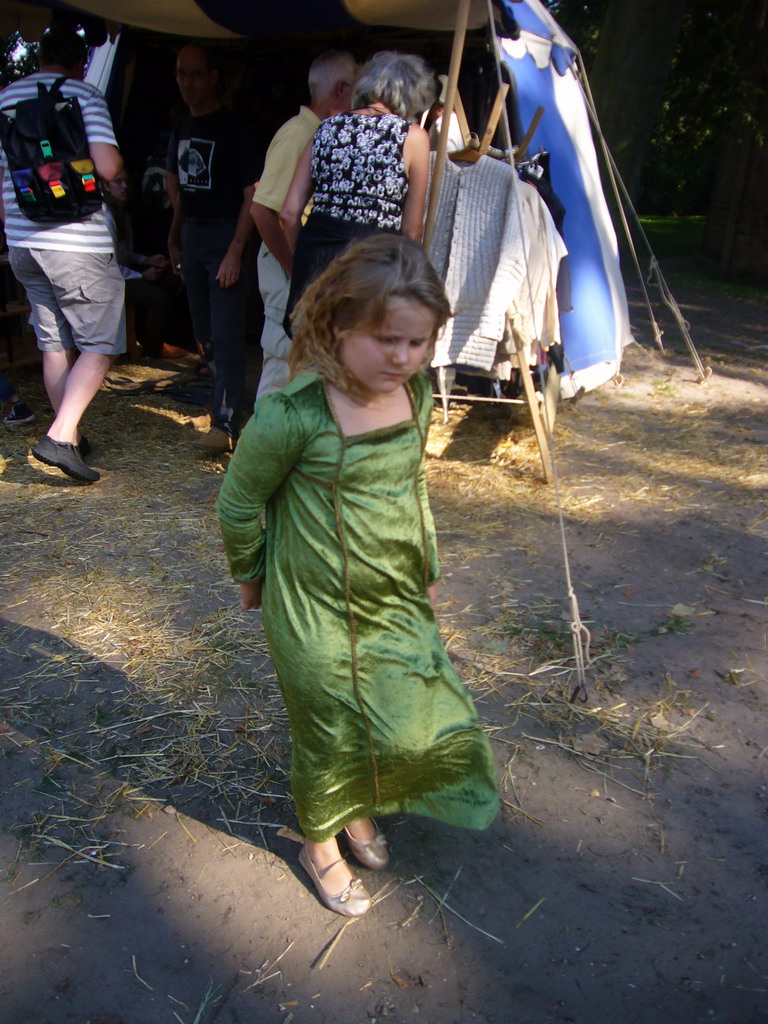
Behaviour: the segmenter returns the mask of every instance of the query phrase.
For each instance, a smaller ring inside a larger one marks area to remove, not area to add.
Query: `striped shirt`
[[[0,165],[3,169],[3,201],[5,212],[5,233],[8,246],[72,252],[112,253],[114,249],[112,239],[105,221],[103,209],[82,221],[49,226],[29,220],[19,209],[4,152],[0,146]],[[109,113],[103,95],[91,85],[75,79],[66,79],[61,86],[64,97],[77,97],[82,111],[88,141],[117,145]],[[25,100],[37,98],[39,82],[45,83],[49,87],[60,75],[49,72],[38,72],[7,86],[0,94],[0,109],[10,108]]]

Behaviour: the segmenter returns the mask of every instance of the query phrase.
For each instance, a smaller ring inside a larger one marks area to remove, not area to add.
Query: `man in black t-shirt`
[[[238,435],[245,368],[245,332],[248,283],[243,261],[253,223],[249,214],[254,185],[259,175],[255,139],[247,121],[222,105],[218,97],[218,72],[205,49],[196,44],[187,44],[178,54],[176,75],[181,95],[189,111],[175,126],[169,143],[166,184],[174,212],[168,243],[169,255],[176,272],[184,275],[193,327],[213,374],[212,424],[208,432],[195,439],[191,444],[214,455],[233,450]]]

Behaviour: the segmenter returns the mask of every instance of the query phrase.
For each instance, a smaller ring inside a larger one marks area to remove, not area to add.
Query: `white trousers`
[[[263,395],[280,390],[289,381],[288,356],[292,340],[286,335],[283,326],[290,285],[290,280],[281,265],[262,241],[258,256],[258,275],[260,292],[263,300],[265,318],[261,341],[263,356],[262,372],[257,392],[257,399]]]

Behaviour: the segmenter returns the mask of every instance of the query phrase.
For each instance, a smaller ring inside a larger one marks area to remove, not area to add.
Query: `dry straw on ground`
[[[105,476],[98,488],[78,487],[27,457],[29,434],[3,437],[3,498],[9,621],[2,640],[27,668],[1,694],[0,712],[38,739],[57,806],[25,829],[30,841],[64,844],[69,856],[109,862],[111,849],[97,828],[113,801],[140,791],[156,801],[200,808],[219,827],[245,837],[289,820],[287,724],[262,632],[253,616],[239,611],[219,540],[213,505],[225,462],[190,453],[193,409],[159,393],[102,393],[97,396],[86,425]],[[574,757],[588,771],[646,794],[656,765],[666,758],[700,756],[694,737],[696,716],[673,686],[666,700],[643,705],[619,694],[626,675],[620,638],[605,638],[592,648],[593,702],[586,706],[570,700],[574,668],[566,624],[555,607],[528,606],[515,598],[515,586],[500,578],[497,616],[471,627],[448,607],[442,620],[446,642],[469,686],[478,694],[493,694],[508,717],[489,721],[489,733],[511,757],[528,743],[550,743]],[[643,405],[651,399],[609,386],[605,395],[562,416],[557,428],[558,459],[582,458],[583,470],[577,481],[560,486],[561,511],[571,522],[611,520],[611,503],[625,491],[674,512],[705,503],[712,488],[721,499],[754,508],[753,529],[766,528],[761,499],[767,481],[764,458],[743,424],[743,437],[731,436],[729,462],[721,460],[723,419],[686,406],[661,429],[648,424]],[[426,465],[437,525],[450,561],[490,555],[501,541],[535,551],[542,525],[557,522],[557,492],[542,482],[539,456],[525,412],[456,407],[445,427],[436,411]],[[63,764],[78,763],[120,780],[108,799],[85,808],[76,790],[55,791]],[[589,479],[589,462],[619,457],[624,471],[613,492]],[[41,386],[31,372],[22,382],[25,397],[42,408]],[[511,787],[507,802],[520,816],[528,814]],[[123,367],[135,379],[152,377],[151,369]],[[621,403],[625,415],[608,417],[607,403]],[[730,428],[740,430],[738,410],[732,411]]]

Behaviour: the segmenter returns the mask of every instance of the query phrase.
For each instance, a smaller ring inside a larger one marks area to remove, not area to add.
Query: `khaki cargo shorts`
[[[30,319],[36,334],[38,346],[42,351],[61,351],[76,348],[81,352],[89,352],[113,356],[126,351],[125,326],[124,281],[114,255],[105,253],[64,252],[47,249],[34,249],[12,246],[9,252],[10,264],[16,278],[25,289],[31,309]]]

